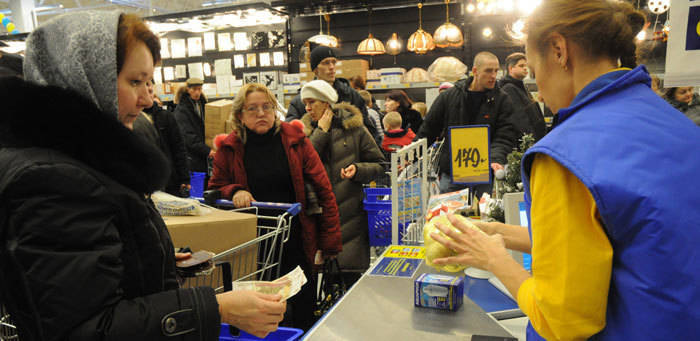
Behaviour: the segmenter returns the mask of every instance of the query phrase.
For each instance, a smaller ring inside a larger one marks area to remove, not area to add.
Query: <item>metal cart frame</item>
[[[251,240],[215,255],[212,259],[213,264],[230,263],[234,281],[261,280],[274,280],[280,276],[280,267],[284,245],[289,239],[292,220],[301,210],[301,203],[287,204],[263,202],[252,202],[250,208],[231,209],[230,212],[249,213],[255,214],[258,218],[257,237]],[[224,287],[222,272],[213,267],[197,273],[193,277],[186,278],[182,287],[211,286],[217,293],[223,291]],[[213,206],[223,208],[234,208],[232,201],[218,199]],[[271,209],[284,211],[277,216],[259,215],[259,209]]]

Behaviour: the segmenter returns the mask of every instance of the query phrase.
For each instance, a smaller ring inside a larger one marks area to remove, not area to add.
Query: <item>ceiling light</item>
[[[653,13],[658,15],[663,13],[667,11],[670,7],[670,0],[649,0],[647,4],[650,11]]]
[[[466,9],[468,13],[472,13],[476,10],[476,6],[471,2],[467,5]]]
[[[512,39],[516,40],[520,40],[524,39],[525,36],[524,32],[525,22],[522,18],[517,20],[511,25],[512,26],[505,28],[507,33]]]
[[[386,53],[384,45],[381,41],[373,37],[371,30],[371,21],[372,11],[370,7],[368,11],[369,25],[369,33],[368,37],[359,44],[357,48],[357,53],[361,55],[378,55]]]
[[[525,16],[529,16],[536,8],[538,6],[541,4],[541,0],[518,0],[518,8]]]
[[[493,36],[493,30],[489,27],[485,27],[482,31],[482,36],[486,39],[491,39]]]
[[[419,10],[419,29],[410,36],[407,43],[407,49],[418,54],[424,54],[431,50],[435,48],[433,37],[427,32],[422,29],[422,8],[423,4],[419,2],[418,6]]]
[[[446,47],[458,47],[463,45],[464,41],[462,33],[460,29],[455,25],[449,22],[449,4],[450,0],[445,0],[446,10],[446,22],[437,28],[434,34],[434,42],[437,47],[445,48]]]
[[[322,16],[319,16],[320,29],[319,34],[312,36],[307,40],[318,45],[321,45],[333,48],[339,47],[339,42],[337,38],[329,34],[331,33],[325,34],[323,33],[322,28],[323,25],[321,20]],[[327,16],[326,20],[329,25],[330,20],[330,16]],[[328,26],[328,32],[330,30]]]
[[[636,39],[639,41],[644,41],[646,38],[646,34],[647,36],[646,30],[642,30],[636,35]]]
[[[401,51],[402,47],[402,43],[400,39],[398,37],[397,33],[393,33],[391,37],[386,43],[386,52],[391,55],[398,55]]]

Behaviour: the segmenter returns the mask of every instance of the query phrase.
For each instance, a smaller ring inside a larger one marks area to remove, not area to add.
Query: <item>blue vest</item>
[[[530,171],[536,153],[546,154],[565,167],[585,185],[595,200],[604,228],[613,248],[613,261],[605,328],[591,339],[598,340],[683,340],[700,339],[700,128],[654,93],[649,87],[650,79],[645,67],[640,66],[630,71],[615,71],[604,75],[593,81],[580,92],[569,107],[559,110],[557,127],[525,153],[522,164],[522,175],[529,215],[530,191]],[[528,341],[538,337],[529,326]]]

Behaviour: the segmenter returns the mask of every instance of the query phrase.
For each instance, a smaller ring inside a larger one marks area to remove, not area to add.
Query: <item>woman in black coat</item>
[[[398,112],[402,118],[402,124],[401,128],[405,130],[409,128],[415,133],[418,132],[423,121],[422,117],[418,111],[411,109],[412,102],[404,91],[400,90],[393,90],[387,94],[384,105],[387,113],[394,111]]]
[[[276,328],[286,308],[280,297],[251,292],[231,292],[215,295],[213,288],[206,287],[179,289],[175,275],[175,254],[168,230],[147,195],[164,184],[168,170],[167,160],[157,149],[131,131],[132,124],[140,111],[152,105],[146,85],[159,58],[159,42],[138,17],[111,12],[79,12],[57,17],[34,30],[28,38],[24,72],[27,82],[16,78],[0,79],[0,100],[5,104],[0,116],[0,304],[6,308],[17,327],[20,340],[171,340],[175,335],[180,340],[218,340],[221,322],[226,322],[262,337]]]

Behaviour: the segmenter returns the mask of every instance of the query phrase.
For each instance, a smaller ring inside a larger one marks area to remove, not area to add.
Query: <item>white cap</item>
[[[338,95],[335,89],[327,82],[323,80],[314,80],[304,85],[301,91],[301,99],[303,100],[309,98],[318,100],[327,103],[332,104],[336,103],[338,99]]]

